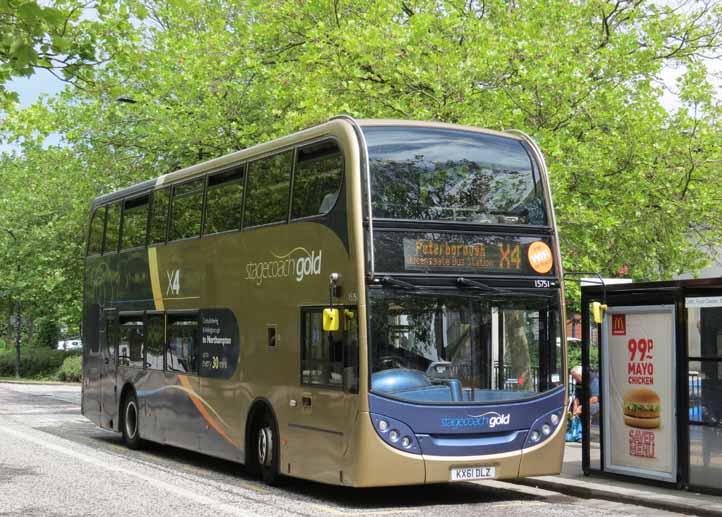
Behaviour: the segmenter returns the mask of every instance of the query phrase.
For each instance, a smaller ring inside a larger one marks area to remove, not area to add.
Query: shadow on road
[[[294,478],[285,478],[283,485],[275,488],[268,487],[246,471],[243,465],[170,446],[147,442],[141,451],[124,450],[127,456],[154,462],[181,471],[189,471],[215,481],[236,485],[240,482],[265,492],[322,506],[331,506],[343,510],[368,510],[398,508],[406,509],[433,506],[454,506],[459,505],[540,501],[546,499],[511,490],[471,483],[462,483],[361,489],[328,485]],[[120,434],[107,433],[97,434],[97,429],[91,438],[103,449],[112,447],[115,453],[123,444]]]

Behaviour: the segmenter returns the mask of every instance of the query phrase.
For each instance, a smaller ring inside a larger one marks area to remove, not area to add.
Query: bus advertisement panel
[[[602,348],[603,360],[602,368],[605,373],[603,399],[606,408],[604,412],[605,448],[605,469],[613,472],[669,481],[676,481],[676,468],[675,371],[675,355],[674,306],[650,307],[609,307],[604,323]]]

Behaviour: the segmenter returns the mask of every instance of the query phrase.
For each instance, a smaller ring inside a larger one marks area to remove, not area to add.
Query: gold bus
[[[99,426],[121,432],[128,447],[137,448],[146,440],[176,446],[243,463],[270,484],[286,476],[357,487],[417,484],[559,473],[563,451],[566,391],[563,293],[558,242],[547,173],[538,147],[525,134],[443,124],[393,120],[357,120],[343,116],[307,130],[180,170],[98,198],[92,204],[88,231],[84,299],[84,346],[83,414]]]

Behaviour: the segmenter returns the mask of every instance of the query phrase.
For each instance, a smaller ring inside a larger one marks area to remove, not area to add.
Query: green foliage
[[[47,318],[41,318],[38,323],[38,328],[34,344],[39,347],[51,349],[56,349],[58,341],[60,337],[60,331],[57,323],[53,319]]]
[[[77,76],[82,66],[95,61],[94,49],[95,37],[89,29],[94,23],[82,19],[84,4],[74,0],[58,0],[40,3],[34,0],[2,0],[0,6],[0,103],[8,100],[17,101],[17,94],[4,90],[4,84],[14,76],[29,76],[38,68],[47,69],[59,77],[69,80]]]
[[[51,374],[61,366],[68,355],[68,353],[62,351],[37,348],[33,348],[22,351],[20,368],[22,377],[25,378]],[[9,377],[15,375],[15,350],[0,352],[0,377],[4,376]]]
[[[61,366],[55,374],[56,379],[63,382],[78,382],[82,381],[82,355],[71,355],[73,356],[66,357]]]
[[[719,135],[722,128],[722,106],[712,87],[706,57],[721,57],[722,6],[711,2],[687,2],[683,10],[657,2],[632,2],[547,0],[464,2],[448,0],[381,1],[375,0],[336,1],[154,2],[122,0],[96,4],[97,20],[83,27],[104,65],[83,71],[83,88],[70,88],[56,99],[13,114],[4,123],[5,136],[23,144],[22,156],[4,157],[0,211],[4,225],[18,234],[18,244],[0,246],[0,273],[10,294],[22,293],[23,303],[36,315],[58,312],[58,323],[76,330],[79,322],[85,228],[88,204],[94,196],[303,128],[343,112],[358,117],[431,119],[498,129],[517,127],[533,136],[544,150],[551,174],[565,268],[614,276],[625,266],[634,279],[661,279],[700,268],[706,260],[700,247],[722,243],[722,205],[719,201]],[[679,106],[666,110],[661,101],[665,69],[679,69]],[[60,134],[64,147],[45,147],[42,140],[50,133]],[[117,103],[120,96],[134,99],[134,103]]]

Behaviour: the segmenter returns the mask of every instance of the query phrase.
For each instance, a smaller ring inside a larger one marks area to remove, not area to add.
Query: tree
[[[13,188],[0,194],[1,216],[21,224],[30,207],[42,207],[35,221],[45,225],[27,238],[28,254],[32,275],[23,279],[40,307],[46,294],[55,300],[74,297],[73,312],[78,310],[83,231],[87,205],[93,196],[306,127],[342,112],[358,117],[434,119],[495,129],[520,128],[540,142],[550,169],[566,268],[613,276],[624,265],[635,279],[659,279],[700,267],[705,259],[699,244],[722,243],[722,206],[719,189],[721,110],[705,59],[721,56],[722,7],[712,2],[682,2],[681,7],[642,1],[491,0],[339,1],[147,1],[123,0],[102,5],[89,34],[106,64],[87,70],[85,89],[70,88],[57,99],[13,115],[5,123],[6,135],[24,141],[24,155],[11,160]],[[664,70],[679,67],[680,108],[668,111],[661,103]],[[63,136],[63,149],[43,149],[42,136],[53,132]],[[9,256],[0,269],[4,277],[15,277]],[[115,102],[120,96],[134,99],[134,104]]]
[[[84,4],[74,0],[57,0],[48,5],[42,5],[34,0],[1,0],[0,5],[0,83],[0,101],[17,101],[17,93],[5,91],[5,83],[14,76],[31,76],[37,68],[46,69],[61,79],[70,80],[77,76],[81,66],[95,62],[94,46],[95,42],[93,35],[84,29],[93,22],[81,21]]]

